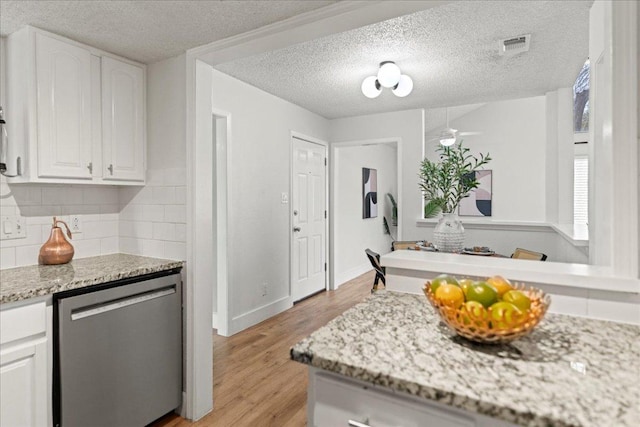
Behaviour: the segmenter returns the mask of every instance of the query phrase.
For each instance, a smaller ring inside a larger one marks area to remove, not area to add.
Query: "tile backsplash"
[[[52,217],[56,216],[68,223],[69,215],[79,215],[82,222],[81,233],[74,233],[71,241],[75,250],[74,258],[81,258],[119,252],[119,188],[90,185],[7,184],[4,177],[0,183],[0,216],[21,216],[26,227],[26,239],[0,240],[0,269],[36,264],[40,247],[48,239],[51,229]]]
[[[67,222],[70,215],[80,215],[82,233],[75,233],[71,242],[75,249],[74,259],[120,252],[155,257],[186,260],[186,168],[147,170],[147,186],[123,187],[88,185],[8,184],[3,177],[0,183],[0,216],[21,216],[26,227],[26,239],[0,240],[0,269],[36,264],[40,247],[49,237],[53,215]]]
[[[147,171],[147,183],[146,187],[126,188],[120,188],[120,252],[155,257],[186,260],[186,168],[172,168],[170,169],[151,169]]]

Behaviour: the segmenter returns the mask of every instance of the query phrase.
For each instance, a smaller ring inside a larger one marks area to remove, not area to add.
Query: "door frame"
[[[329,142],[292,130],[290,136],[290,145],[289,150],[290,158],[289,166],[290,170],[289,179],[289,254],[289,294],[290,302],[293,303],[294,299],[293,285],[294,281],[293,262],[294,253],[293,249],[294,245],[293,224],[293,193],[294,169],[293,165],[294,159],[294,138],[322,146],[324,150],[324,154],[326,162],[325,169],[325,209],[327,216],[325,223],[325,257],[327,268],[325,271],[325,290],[329,290],[329,273],[331,269],[331,264],[329,256],[330,252],[329,250],[331,237],[329,233],[329,224],[331,216],[329,209]]]
[[[228,269],[228,209],[229,179],[228,170],[230,166],[229,162],[231,154],[232,128],[232,116],[229,112],[212,108],[212,120],[225,120],[226,134],[224,145],[225,158],[223,171],[219,169],[220,164],[217,135],[212,134],[212,152],[215,162],[212,178],[216,196],[214,201],[216,208],[214,215],[215,220],[211,226],[216,228],[217,239],[213,243],[216,247],[215,254],[216,260],[214,273],[215,277],[216,301],[215,313],[212,317],[212,324],[215,323],[218,335],[229,336],[229,327],[231,320],[229,304]],[[224,191],[224,198],[220,197],[219,189]],[[223,181],[222,189],[218,184],[221,180]],[[222,270],[219,265],[225,266]],[[222,216],[218,215],[222,211]]]
[[[338,149],[340,148],[370,145],[395,143],[397,147],[397,190],[398,192],[396,201],[400,211],[402,204],[402,194],[403,160],[402,137],[385,137],[387,138],[356,140],[348,141],[331,144],[329,164],[330,168],[330,181],[331,185],[330,190],[330,205],[329,218],[337,218],[337,207],[335,201],[337,193],[337,171],[335,166],[337,161]],[[339,286],[335,281],[336,273],[334,267],[336,263],[335,238],[335,229],[332,221],[330,229],[330,236],[327,241],[330,241],[330,254],[329,273],[330,277],[329,284],[329,289],[336,290]],[[398,220],[396,240],[402,240],[403,224],[401,210],[397,219]]]

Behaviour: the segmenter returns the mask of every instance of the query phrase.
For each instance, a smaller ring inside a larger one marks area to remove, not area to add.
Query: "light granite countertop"
[[[50,266],[40,265],[29,266],[0,270],[0,304],[20,301],[35,297],[49,295],[60,292],[142,275],[182,267],[183,261],[166,260],[125,254],[113,254],[73,260],[67,264]]]
[[[379,291],[364,302],[350,309],[291,348],[292,359],[315,367],[391,389],[521,425],[532,426],[640,426],[640,326],[553,314],[548,314],[530,335],[506,345],[485,345],[475,344],[458,337],[443,324],[424,296],[384,291]]]

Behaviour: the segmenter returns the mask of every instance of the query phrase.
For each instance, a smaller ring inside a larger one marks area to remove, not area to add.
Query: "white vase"
[[[434,243],[437,249],[442,252],[452,252],[457,253],[462,251],[464,244],[464,228],[457,214],[455,213],[444,213],[434,228]]]

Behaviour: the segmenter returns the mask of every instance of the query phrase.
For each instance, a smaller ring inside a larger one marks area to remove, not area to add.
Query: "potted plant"
[[[392,194],[388,193],[387,192],[387,197],[388,197],[392,205],[392,224],[393,226],[397,226],[397,219],[398,209],[397,204]]]
[[[449,146],[439,146],[436,150],[440,161],[432,161],[426,158],[422,161],[419,174],[419,186],[426,202],[424,210],[424,218],[436,217],[441,211],[443,215],[434,229],[434,242],[439,250],[447,252],[458,252],[462,249],[464,241],[464,229],[456,213],[460,201],[479,185],[474,173],[488,163],[491,159],[488,153],[485,155],[481,153],[477,156],[472,155],[469,148],[460,143]]]

